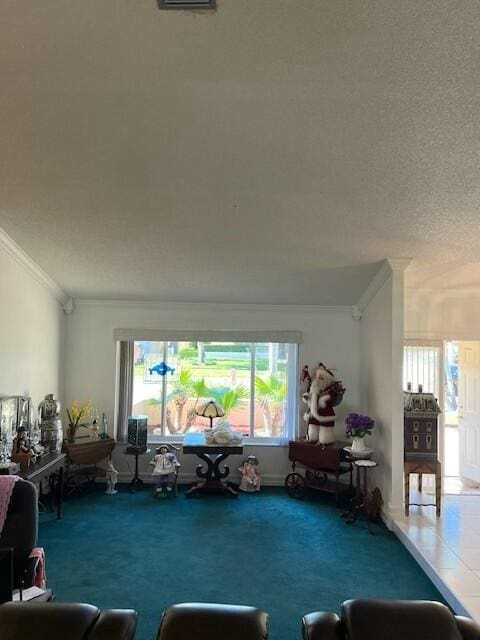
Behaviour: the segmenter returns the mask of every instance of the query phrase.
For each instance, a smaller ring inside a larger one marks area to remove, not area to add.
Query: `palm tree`
[[[274,375],[270,375],[267,379],[256,377],[255,382],[256,398],[263,410],[266,435],[271,436],[280,435],[284,421],[284,408],[287,395],[287,387],[286,380],[282,380]]]
[[[189,430],[193,422],[195,416],[194,409],[200,397],[208,397],[207,390],[204,379],[195,381],[192,377],[192,370],[187,367],[183,367],[179,370],[178,377],[172,384],[171,390],[167,397],[166,421],[169,433],[174,434],[184,433]],[[183,416],[186,403],[195,393],[195,404],[193,409],[189,410],[185,422]],[[149,402],[150,405],[161,406],[161,399],[152,398]],[[172,407],[175,412],[172,417]]]
[[[199,400],[213,398],[224,410],[226,418],[229,412],[242,405],[249,395],[248,389],[241,384],[233,389],[222,387],[210,388],[206,385],[204,377],[198,380],[193,380],[191,368],[183,367],[179,370],[178,377],[172,384],[171,390],[167,397],[166,421],[169,434],[182,434],[187,432],[191,427],[195,419],[195,410]],[[186,402],[193,397],[195,402],[184,417],[184,413]],[[149,405],[161,406],[161,399],[149,399]]]
[[[214,398],[217,403],[222,407],[225,413],[225,418],[229,412],[241,406],[249,396],[249,392],[247,388],[241,384],[232,389],[228,389],[223,387],[210,389],[209,392],[209,397]]]

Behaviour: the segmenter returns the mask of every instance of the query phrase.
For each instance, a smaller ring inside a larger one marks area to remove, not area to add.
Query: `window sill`
[[[288,447],[288,438],[245,438],[242,445],[248,447],[250,446],[271,447]],[[183,446],[183,437],[173,436],[167,436],[163,437],[158,436],[149,439],[147,444],[150,446],[157,446],[163,443],[169,443],[178,446]]]

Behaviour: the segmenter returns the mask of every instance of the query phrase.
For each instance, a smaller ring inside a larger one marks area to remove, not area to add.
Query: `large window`
[[[412,391],[417,392],[420,384],[424,392],[429,393],[433,393],[438,400],[440,396],[440,375],[441,345],[428,344],[424,345],[412,344],[407,344],[404,348],[403,381],[403,389],[406,391],[410,383]]]
[[[234,430],[252,438],[284,439],[295,434],[292,430],[295,420],[296,345],[275,343],[149,341],[134,341],[133,370],[132,414],[147,414],[150,440],[171,436],[179,437],[188,432],[204,430],[210,424],[207,420],[196,415],[195,409],[203,401],[213,398],[224,408],[226,420]]]

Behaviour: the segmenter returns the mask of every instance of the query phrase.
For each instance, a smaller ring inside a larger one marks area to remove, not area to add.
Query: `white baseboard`
[[[270,474],[262,475],[262,486],[284,486],[285,479],[285,475]],[[193,483],[199,480],[195,473],[180,473],[178,479],[178,483],[180,485]],[[130,472],[126,471],[118,473],[118,482],[123,483],[129,483],[134,475]],[[139,473],[139,477],[147,484],[153,484],[154,480],[151,473]],[[234,482],[239,481],[239,477],[235,475],[230,478]],[[105,478],[101,478],[101,482],[105,482]]]

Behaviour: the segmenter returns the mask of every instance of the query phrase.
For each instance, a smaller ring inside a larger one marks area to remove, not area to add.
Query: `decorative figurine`
[[[118,473],[116,469],[115,469],[111,460],[110,459],[107,466],[106,475],[106,479],[107,485],[106,494],[112,495],[117,493],[115,486],[118,480]]]
[[[239,487],[240,490],[246,492],[256,492],[260,491],[261,483],[261,477],[259,469],[259,463],[255,455],[249,455],[246,460],[243,461],[242,465],[239,469],[242,475]]]
[[[24,426],[20,426],[17,431],[17,434],[13,441],[12,457],[12,461],[17,462],[21,465],[22,470],[26,469],[37,460],[35,454],[32,450],[31,441],[27,430]]]
[[[175,371],[175,369],[165,364],[167,363],[163,362],[162,362],[149,369],[150,376],[152,376],[154,372],[161,376],[165,376],[167,372],[171,375],[173,375]]]
[[[302,370],[300,379],[300,383],[302,384],[306,384],[308,388],[310,387],[312,380],[309,370],[308,365],[305,365]]]
[[[42,402],[41,401],[38,407],[40,418],[41,442],[45,447],[46,451],[52,453],[60,453],[62,446],[63,434],[62,423],[60,417],[60,412],[61,406],[54,394],[47,394]]]
[[[179,450],[171,444],[161,444],[156,450],[156,454],[150,462],[154,467],[152,474],[156,485],[155,490],[155,497],[164,498],[171,493],[176,483],[177,470],[181,466],[174,452]],[[166,494],[163,490],[166,489]]]
[[[307,392],[303,394],[302,398],[308,406],[308,410],[304,415],[304,420],[308,423],[307,439],[318,444],[325,446],[332,444],[335,440],[334,425],[335,427],[335,414],[333,407],[339,405],[344,395],[345,389],[340,381],[336,380],[334,374],[321,363],[320,363],[314,374],[308,387]],[[308,382],[310,375],[307,368],[304,367],[302,379]]]
[[[99,433],[99,438],[103,440],[108,439],[108,420],[105,414],[106,413],[102,413],[102,430],[100,434]]]
[[[91,413],[91,418],[92,420],[90,426],[90,430],[93,436],[98,438],[99,436],[99,431],[100,427],[99,422],[99,418],[98,411],[94,408],[92,408]]]

